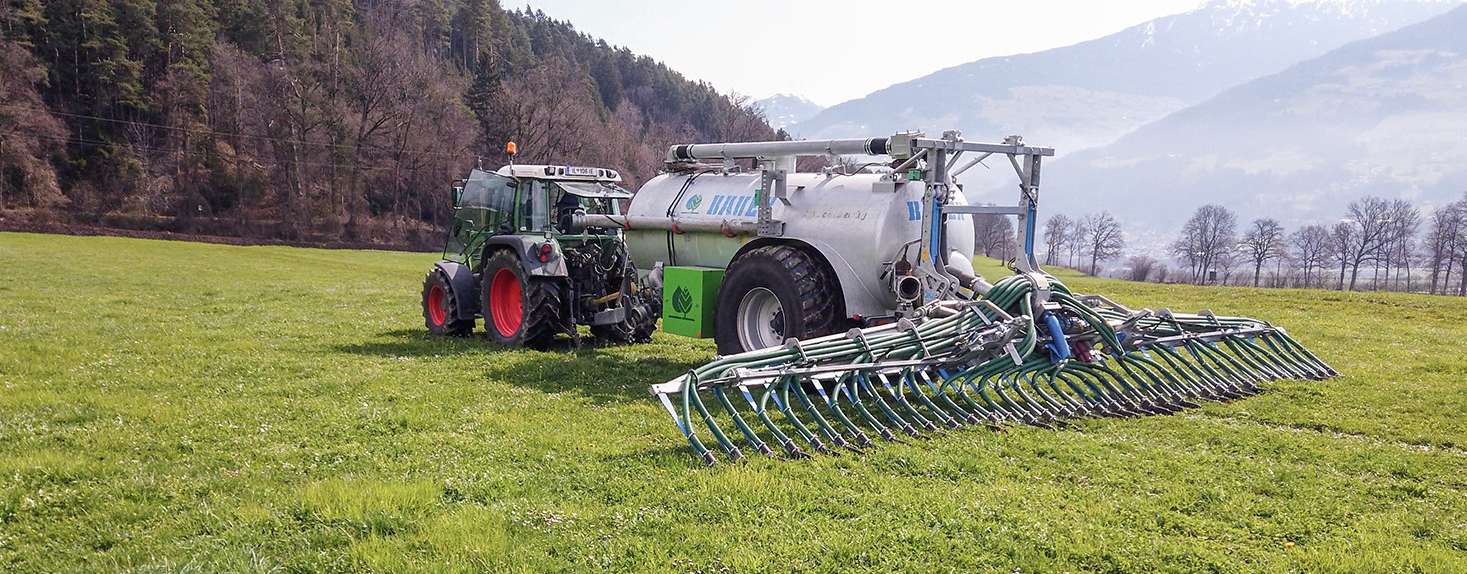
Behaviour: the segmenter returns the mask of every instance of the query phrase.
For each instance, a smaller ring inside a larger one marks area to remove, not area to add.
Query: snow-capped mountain
[[[1188,12],[1149,21],[1102,38],[1042,52],[982,59],[888,87],[865,97],[833,106],[798,124],[793,130],[806,138],[853,137],[916,129],[935,132],[956,127],[971,139],[997,140],[1008,134],[1023,134],[1028,142],[1056,147],[1060,155],[1109,143],[1129,131],[1251,79],[1281,71],[1294,63],[1319,56],[1346,43],[1380,34],[1447,12],[1456,2],[1359,0],[1292,1],[1288,0],[1215,1]]]
[[[1339,220],[1348,202],[1364,195],[1410,199],[1423,209],[1460,198],[1467,189],[1467,5],[1424,22],[1345,46],[1272,75],[1244,83],[1209,100],[1138,129],[1110,145],[1065,156],[1045,169],[1042,209],[1048,213],[1093,211],[1099,203],[1124,216],[1134,230],[1174,231],[1200,204],[1217,203],[1235,210],[1243,221],[1268,215],[1291,225]]]
[[[784,94],[775,95],[755,101],[754,105],[762,110],[770,126],[776,129],[786,128],[810,118],[824,109],[822,106],[796,95]]]

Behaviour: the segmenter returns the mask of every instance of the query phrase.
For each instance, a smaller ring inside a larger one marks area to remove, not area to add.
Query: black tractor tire
[[[455,292],[446,274],[435,266],[424,278],[422,297],[422,312],[426,327],[433,335],[456,336],[467,336],[472,334],[476,319],[472,316],[460,317],[458,296],[462,295]]]
[[[518,256],[511,251],[500,249],[487,256],[482,269],[480,284],[482,310],[485,320],[485,328],[490,338],[499,344],[512,347],[525,346],[536,348],[548,347],[557,333],[564,332],[564,282],[555,278],[530,276],[524,269]],[[515,296],[519,298],[518,305],[513,304]]]
[[[715,340],[719,354],[724,356],[755,350],[744,348],[738,333],[739,307],[745,296],[754,289],[763,288],[772,292],[779,303],[783,318],[782,337],[806,339],[840,332],[846,323],[838,282],[833,272],[820,260],[803,249],[788,245],[773,245],[753,249],[735,259],[728,268],[716,299]]]

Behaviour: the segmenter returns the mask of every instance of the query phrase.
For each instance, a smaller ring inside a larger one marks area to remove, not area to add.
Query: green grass
[[[1326,382],[1282,382],[1265,395],[1168,417],[1086,421],[1069,430],[961,431],[909,444],[884,444],[866,454],[793,462],[765,460],[703,469],[646,389],[712,357],[712,344],[660,334],[648,345],[550,353],[500,350],[484,340],[437,339],[424,335],[418,308],[420,281],[433,256],[0,233],[0,571],[705,571],[918,571],[1467,572],[1467,357],[1467,301],[1407,295],[1149,285],[1067,276],[1075,290],[1107,293],[1125,304],[1258,316],[1285,326],[1345,375]]]

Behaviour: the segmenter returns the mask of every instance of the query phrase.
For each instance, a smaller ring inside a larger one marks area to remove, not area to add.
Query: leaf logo
[[[692,296],[688,289],[680,286],[676,289],[672,295],[671,304],[674,311],[680,315],[685,317],[692,309],[694,301]]]
[[[696,195],[689,197],[685,204],[685,209],[688,211],[694,211],[701,205],[702,199],[702,195]]]

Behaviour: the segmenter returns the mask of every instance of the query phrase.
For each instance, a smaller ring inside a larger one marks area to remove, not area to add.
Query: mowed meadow
[[[1149,285],[1063,275],[1076,291],[1104,293],[1130,306],[1257,316],[1280,324],[1344,374],[1333,381],[1279,381],[1264,395],[1161,418],[1087,420],[1065,429],[959,430],[926,440],[882,444],[866,453],[793,461],[761,459],[704,469],[647,389],[713,357],[713,344],[659,333],[649,345],[542,352],[496,348],[486,340],[427,337],[419,311],[420,281],[435,255],[2,233],[0,237],[0,571],[275,572],[817,571],[1086,572],[1464,572],[1467,560],[1467,300],[1413,295]]]

